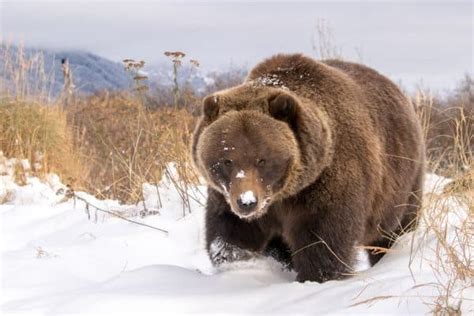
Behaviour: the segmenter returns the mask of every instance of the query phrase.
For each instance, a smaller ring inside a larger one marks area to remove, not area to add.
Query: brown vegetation
[[[464,172],[472,168],[474,143],[474,82],[470,76],[466,75],[464,79],[459,83],[457,88],[446,97],[435,97],[432,93],[420,90],[412,99],[423,125],[425,134],[427,155],[431,163],[430,169],[435,172],[450,176],[454,171],[459,172]]]
[[[140,101],[136,98],[127,94],[113,94],[105,92],[100,94],[79,100],[75,106],[70,108],[68,115],[70,125],[74,131],[75,138],[74,145],[84,156],[91,175],[87,181],[87,188],[99,196],[118,199],[128,202],[138,202],[141,198],[142,184],[145,182],[158,183],[164,172],[168,163],[173,162],[177,164],[180,176],[190,182],[195,181],[195,176],[190,165],[188,154],[190,135],[194,126],[194,119],[187,110],[180,109],[162,108],[152,111],[143,107]]]
[[[29,102],[5,98],[0,100],[0,149],[6,157],[13,157],[21,159],[27,159],[30,163],[33,174],[41,177],[50,172],[60,174],[63,180],[75,185],[80,185],[88,175],[84,163],[75,152],[71,130],[67,123],[66,114],[62,109],[55,105],[43,106]]]

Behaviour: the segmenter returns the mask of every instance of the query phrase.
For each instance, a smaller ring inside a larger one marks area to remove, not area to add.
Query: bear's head
[[[301,122],[302,116],[306,116],[298,98],[294,95],[281,89],[264,87],[260,88],[241,86],[205,98],[203,104],[203,114],[194,135],[193,152],[194,161],[201,174],[205,177],[209,185],[224,196],[232,211],[241,218],[248,220],[256,219],[264,215],[272,203],[295,193],[311,181],[305,174],[307,168],[316,158],[303,156],[307,155],[317,155],[324,152],[325,143],[318,144],[313,138],[309,141],[316,150],[307,151],[307,140],[301,140],[301,133],[307,133],[307,128],[313,128],[317,136],[318,127]]]

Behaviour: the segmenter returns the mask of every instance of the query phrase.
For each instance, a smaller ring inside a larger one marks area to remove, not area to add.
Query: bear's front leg
[[[289,238],[292,255],[293,268],[297,273],[297,279],[299,282],[310,281],[315,281],[321,283],[331,280],[341,279],[353,274],[353,263],[355,255],[355,246],[356,236],[347,229],[346,223],[334,222],[330,224],[322,218],[308,220],[303,218],[295,223],[291,230]]]
[[[222,195],[216,191],[209,189],[206,211],[206,245],[210,259],[214,265],[218,265],[222,263],[248,259],[254,256],[255,252],[259,252],[263,250],[268,238],[267,238],[257,221],[249,222],[241,219],[230,211],[230,207],[227,203]]]

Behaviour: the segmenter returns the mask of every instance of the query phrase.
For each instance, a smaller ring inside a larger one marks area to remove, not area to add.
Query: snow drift
[[[367,313],[420,314],[429,312],[438,293],[435,284],[449,274],[437,273],[431,264],[436,256],[434,248],[435,237],[423,235],[423,243],[417,241],[422,230],[404,235],[379,263],[372,268],[360,271],[352,278],[342,281],[331,281],[323,284],[294,282],[295,273],[284,269],[272,259],[260,257],[247,261],[226,264],[217,269],[213,268],[204,249],[203,230],[205,191],[203,186],[188,188],[192,198],[188,210],[184,208],[180,195],[169,178],[162,179],[158,186],[144,184],[145,202],[138,205],[120,205],[117,201],[99,200],[83,192],[77,192],[78,199],[66,198],[67,189],[55,175],[49,175],[45,182],[30,176],[26,186],[18,186],[12,180],[12,172],[7,163],[2,167],[0,181],[1,251],[1,310],[5,313],[15,312],[57,314],[72,313],[106,315],[134,314],[139,315],[151,314],[162,315],[191,312],[198,313],[303,313],[314,314]],[[425,190],[438,195],[449,181],[434,175],[427,175]],[[458,291],[458,302],[464,312],[472,308],[472,293],[467,289]],[[141,223],[164,229],[167,233],[125,221],[97,210],[93,207],[119,213]],[[466,217],[467,207],[455,201],[448,201],[451,213]],[[138,217],[144,209],[157,211],[155,216]],[[423,248],[414,253],[413,247]],[[457,221],[453,220],[450,225],[456,226]]]

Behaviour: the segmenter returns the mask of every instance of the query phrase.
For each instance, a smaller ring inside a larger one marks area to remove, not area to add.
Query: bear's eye
[[[257,162],[257,166],[263,167],[265,165],[266,161],[263,159],[259,159]]]
[[[224,165],[228,167],[230,167],[232,164],[232,160],[227,159],[225,160],[224,161]]]

